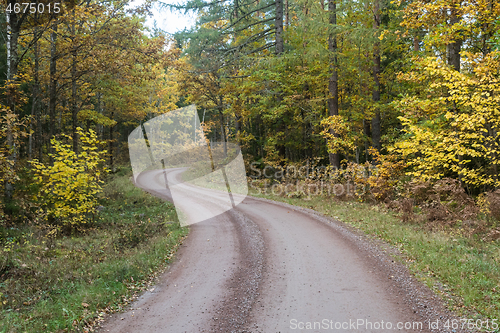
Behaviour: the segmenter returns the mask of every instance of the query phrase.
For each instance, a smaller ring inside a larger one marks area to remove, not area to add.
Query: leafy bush
[[[414,181],[406,184],[406,193],[405,197],[411,199],[415,204],[426,212],[428,221],[441,221],[450,220],[450,221],[475,219],[478,212],[478,209],[473,200],[465,191],[458,180],[448,178],[444,178],[434,182],[428,181]]]
[[[498,157],[500,153],[500,118],[498,114],[498,105],[500,101],[500,86],[491,82],[497,82],[500,68],[500,52],[494,51],[486,56],[464,52],[462,59],[464,68],[468,68],[468,71],[457,71],[436,58],[421,58],[416,63],[416,70],[409,73],[400,73],[400,79],[417,84],[424,89],[419,96],[406,96],[392,103],[404,116],[398,117],[404,127],[402,136],[392,149],[400,155],[405,162],[406,174],[424,181],[441,179],[447,177],[458,179],[466,186],[476,191],[487,189],[496,189],[500,187],[500,179],[498,171]]]
[[[47,212],[50,221],[56,224],[68,226],[77,226],[85,223],[88,217],[94,213],[98,203],[97,195],[101,192],[102,176],[107,170],[103,165],[106,151],[98,151],[99,141],[95,132],[91,130],[86,134],[79,127],[77,131],[81,143],[80,152],[76,153],[72,150],[71,145],[55,139],[50,140],[56,152],[50,155],[54,160],[53,166],[42,164],[36,160],[32,162],[35,170],[35,181],[40,185],[40,191],[35,198]],[[72,137],[65,136],[70,142]]]
[[[370,192],[377,201],[385,201],[392,198],[399,193],[397,191],[403,172],[404,165],[402,161],[398,161],[396,156],[391,154],[385,155],[381,155],[380,152],[372,148],[369,151],[374,158],[375,164],[375,168],[372,168],[371,172],[367,180],[367,182],[370,188]]]

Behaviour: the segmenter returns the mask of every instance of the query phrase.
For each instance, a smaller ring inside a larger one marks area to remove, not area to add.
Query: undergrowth
[[[188,231],[180,227],[172,204],[156,198],[133,186],[130,180],[130,169],[123,169],[108,178],[95,221],[87,225],[85,229],[73,230],[72,234],[63,234],[56,228],[33,224],[18,225],[0,230],[0,240],[3,252],[0,261],[0,332],[52,332],[85,331],[95,325],[104,314],[118,310],[128,303],[136,292],[145,288],[159,271],[170,261],[176,248]]]

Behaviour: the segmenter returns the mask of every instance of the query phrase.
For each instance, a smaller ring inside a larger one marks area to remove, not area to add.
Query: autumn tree
[[[404,80],[413,84],[413,89],[394,105],[404,113],[401,119],[405,126],[404,130],[406,134],[394,148],[408,161],[408,174],[425,179],[438,179],[444,177],[458,178],[472,192],[494,188],[498,188],[498,123],[496,93],[498,68],[499,64],[498,51],[494,50],[495,40],[495,31],[499,28],[496,19],[500,13],[500,5],[492,1],[481,1],[470,3],[456,1],[443,2],[413,3],[407,10],[403,26],[410,28],[421,27],[427,31],[423,43],[428,45],[425,56],[415,57],[414,71],[399,76]]]
[[[123,146],[116,141],[126,141],[127,131],[149,116],[175,108],[176,95],[173,91],[171,79],[165,80],[177,57],[177,52],[168,38],[161,34],[148,37],[144,24],[149,2],[138,8],[127,8],[128,0],[105,1],[62,2],[56,13],[33,13],[16,11],[7,13],[6,64],[8,74],[5,80],[2,108],[14,114],[20,123],[28,124],[29,138],[19,137],[11,120],[1,125],[6,137],[0,140],[3,151],[11,161],[8,165],[15,166],[14,170],[28,166],[27,161],[37,157],[40,165],[53,165],[55,154],[52,138],[71,133],[73,152],[79,153],[81,142],[77,128],[82,127],[95,131],[99,139],[108,141],[109,164],[113,166],[116,150]],[[16,190],[15,183],[19,180],[15,176],[3,177],[6,191],[2,203],[10,202]],[[9,0],[6,6],[10,4],[18,8],[18,2]],[[53,3],[39,1],[39,5],[47,7]]]

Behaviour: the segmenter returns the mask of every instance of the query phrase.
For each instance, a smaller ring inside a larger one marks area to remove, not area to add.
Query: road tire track
[[[445,332],[443,325],[434,330],[429,328],[429,321],[455,319],[452,314],[446,311],[442,301],[413,277],[404,266],[392,257],[398,252],[383,243],[372,240],[339,222],[313,211],[267,200],[248,197],[236,208],[202,222],[190,226],[190,234],[178,252],[175,263],[159,279],[154,292],[147,291],[124,313],[112,315],[101,328],[100,332],[194,332],[222,332],[227,333],[260,332],[264,333],[305,331],[310,332],[384,332],[388,330],[375,330],[365,327],[331,330],[318,329],[306,330],[294,329],[294,323],[311,323],[329,320],[333,323],[362,319],[373,322],[421,322],[422,326],[415,330],[389,330],[411,332]],[[183,209],[189,215],[216,210],[218,192],[197,188],[191,206],[187,205],[190,194],[186,192]],[[138,183],[154,195],[171,200],[168,192],[161,189],[161,171],[149,171],[138,178]]]

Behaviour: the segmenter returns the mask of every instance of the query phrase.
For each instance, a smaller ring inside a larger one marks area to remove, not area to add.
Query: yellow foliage
[[[407,162],[407,174],[423,180],[439,179],[449,176],[459,177],[464,183],[474,187],[500,187],[498,171],[500,152],[500,87],[498,83],[498,75],[500,68],[499,52],[494,52],[486,56],[481,56],[464,53],[465,66],[474,70],[462,73],[456,71],[445,64],[433,58],[422,59],[418,62],[419,70],[401,77],[412,82],[420,82],[425,89],[419,97],[406,97],[394,104],[406,116],[400,117],[406,135],[391,149],[400,154]]]
[[[397,156],[391,154],[383,155],[376,149],[370,147],[369,153],[373,158],[375,163],[366,162],[365,165],[351,162],[347,162],[345,170],[337,170],[337,179],[340,175],[344,181],[351,182],[357,185],[356,187],[357,191],[355,194],[359,201],[364,201],[369,198],[379,201],[383,201],[390,198],[394,195],[404,169],[404,162],[399,160]]]
[[[369,185],[371,193],[376,200],[383,200],[390,197],[393,193],[400,178],[403,172],[404,166],[403,161],[398,161],[397,156],[389,154],[385,155],[381,155],[379,151],[373,148],[368,151],[373,157],[376,163],[375,167],[371,168],[371,172],[367,180],[367,184]]]
[[[32,162],[35,172],[35,179],[40,188],[36,199],[46,208],[50,218],[61,224],[79,225],[85,222],[88,215],[93,214],[98,204],[97,195],[101,192],[102,176],[107,170],[103,165],[106,151],[98,151],[99,141],[95,132],[91,130],[87,133],[78,127],[77,132],[81,142],[81,150],[78,154],[71,150],[71,145],[55,139],[50,140],[56,153],[50,155],[55,159],[53,166],[42,164],[36,160]],[[65,137],[71,141],[71,137]]]
[[[337,116],[331,116],[321,121],[321,125],[325,128],[320,134],[327,139],[328,143],[328,151],[331,153],[341,153],[348,154],[355,149],[355,143],[356,139],[353,134],[351,130],[350,126],[344,118],[338,114]]]
[[[490,207],[490,203],[488,200],[486,193],[482,193],[477,197],[476,201],[477,205],[480,209],[480,213],[487,215],[489,215],[491,212]]]

